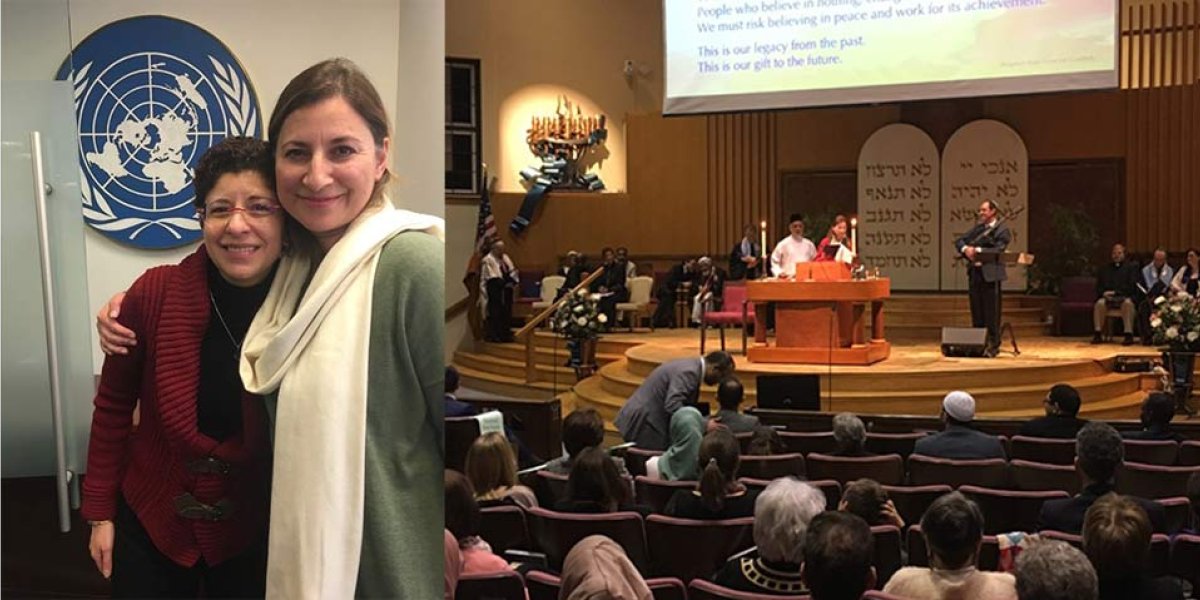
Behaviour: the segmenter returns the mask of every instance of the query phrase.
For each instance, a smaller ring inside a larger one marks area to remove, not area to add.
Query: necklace
[[[222,314],[211,290],[210,289],[209,294],[212,305],[224,330],[237,351],[240,352],[241,343],[237,341],[235,337],[232,333]]]

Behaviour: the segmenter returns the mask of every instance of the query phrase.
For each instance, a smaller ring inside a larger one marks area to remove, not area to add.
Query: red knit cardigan
[[[177,564],[192,567],[201,557],[211,566],[238,555],[263,536],[269,507],[270,436],[262,398],[242,392],[243,431],[220,442],[197,431],[197,396],[199,384],[201,343],[210,319],[206,253],[203,246],[178,264],[150,269],[132,285],[122,304],[119,322],[136,332],[138,343],[127,355],[106,357],[95,402],[88,456],[88,470],[84,480],[82,514],[88,520],[113,519],[121,493],[159,550]],[[192,520],[177,516],[173,499],[187,491],[207,505],[225,499],[237,505],[230,518],[220,521]],[[230,474],[191,474],[185,465],[191,461],[212,456],[233,465]],[[132,431],[132,414],[140,400],[140,421],[136,431]]]

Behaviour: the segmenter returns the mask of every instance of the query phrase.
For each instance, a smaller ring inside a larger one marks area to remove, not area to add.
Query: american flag
[[[491,205],[489,194],[489,188],[486,169],[483,173],[483,181],[481,187],[481,199],[479,207],[475,243],[475,249],[477,254],[482,254],[484,251],[484,245],[488,240],[493,239],[497,236],[497,231]]]

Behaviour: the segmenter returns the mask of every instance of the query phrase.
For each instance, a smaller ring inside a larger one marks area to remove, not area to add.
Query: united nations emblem
[[[107,24],[80,43],[58,71],[57,79],[72,82],[77,115],[83,213],[86,223],[112,239],[143,248],[168,248],[195,242],[201,235],[193,204],[192,168],[207,149],[227,136],[261,136],[258,100],[248,77],[228,48],[211,34],[188,22],[161,16],[145,16]]]

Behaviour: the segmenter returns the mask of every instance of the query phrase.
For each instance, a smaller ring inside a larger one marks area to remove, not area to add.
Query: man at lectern
[[[970,306],[973,327],[986,327],[988,331],[987,356],[995,356],[999,349],[1001,304],[1000,287],[1007,278],[1005,263],[999,258],[1012,240],[1011,231],[999,217],[995,204],[989,200],[984,200],[978,208],[978,223],[955,241],[955,248],[967,262]]]
[[[795,276],[796,264],[800,262],[809,262],[814,260],[817,254],[816,247],[809,239],[803,236],[805,227],[802,214],[795,213],[789,216],[789,236],[780,241],[776,246],[770,257],[770,266],[771,274],[776,277],[791,278]]]

